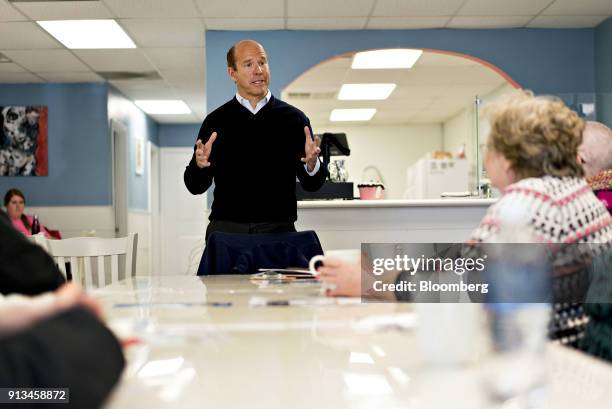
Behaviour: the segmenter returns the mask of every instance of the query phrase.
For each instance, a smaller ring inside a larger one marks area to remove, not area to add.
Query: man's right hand
[[[213,132],[210,137],[208,141],[204,144],[200,139],[197,140],[196,145],[195,157],[196,163],[199,168],[205,168],[210,166],[212,164],[208,160],[210,156],[212,148],[212,145],[216,139],[218,133]]]

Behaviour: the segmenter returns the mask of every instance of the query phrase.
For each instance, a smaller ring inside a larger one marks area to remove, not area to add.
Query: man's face
[[[238,44],[235,48],[234,52],[236,64],[236,68],[228,67],[228,72],[230,76],[235,83],[239,94],[246,98],[263,98],[267,93],[270,80],[270,75],[267,56],[262,46],[254,42],[244,42]]]

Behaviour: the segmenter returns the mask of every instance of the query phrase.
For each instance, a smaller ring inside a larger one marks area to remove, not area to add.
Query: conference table
[[[313,280],[279,280],[227,275],[203,277],[187,276],[138,276],[95,290],[92,294],[103,303],[108,324],[124,344],[127,364],[121,380],[105,405],[105,409],[170,408],[395,408],[515,408],[511,402],[500,403],[487,394],[485,368],[489,353],[484,338],[477,338],[467,360],[446,365],[430,361],[431,351],[423,350],[423,318],[412,304],[363,302],[359,299],[324,297],[321,284]],[[612,408],[612,366],[566,347],[550,344],[546,350],[546,408]],[[437,341],[445,341],[446,333],[442,327]]]

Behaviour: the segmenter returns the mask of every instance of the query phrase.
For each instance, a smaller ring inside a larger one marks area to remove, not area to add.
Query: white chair
[[[102,287],[119,280],[119,256],[125,256],[125,262],[122,270],[125,278],[134,276],[136,269],[137,245],[137,234],[132,233],[125,237],[118,238],[79,237],[60,240],[46,240],[46,245],[49,252],[56,261],[61,272],[66,276],[66,262],[71,264],[72,281],[83,284],[85,288],[97,287],[94,281],[94,271],[97,276],[97,286]],[[110,259],[110,275],[106,267],[106,259]],[[108,275],[111,280],[106,280]]]

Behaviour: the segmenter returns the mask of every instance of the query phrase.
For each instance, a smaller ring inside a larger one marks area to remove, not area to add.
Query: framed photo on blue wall
[[[48,108],[44,106],[0,106],[0,176],[48,176]]]

